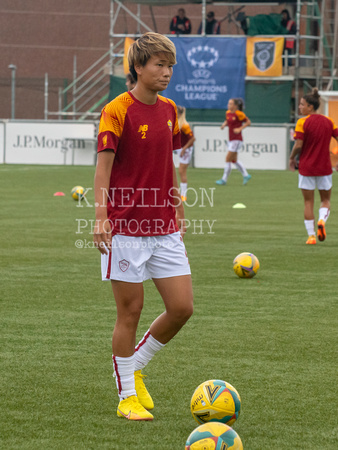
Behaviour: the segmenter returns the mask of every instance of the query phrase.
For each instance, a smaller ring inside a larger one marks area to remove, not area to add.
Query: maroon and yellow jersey
[[[170,234],[178,230],[175,218],[175,211],[173,195],[173,151],[181,148],[180,135],[177,119],[176,103],[159,95],[155,105],[146,105],[137,100],[129,91],[120,95],[103,108],[100,121],[98,139],[98,152],[109,149],[114,152],[115,156],[110,179],[110,186],[107,211],[112,224],[112,233],[133,236],[149,236]]]
[[[299,173],[304,176],[321,176],[330,175],[332,172],[332,167],[330,157],[330,143],[331,137],[338,137],[338,130],[332,119],[320,114],[312,114],[298,120],[295,129],[294,138],[303,141],[303,144],[299,160]]]
[[[243,140],[242,135],[242,133],[236,134],[233,130],[242,126],[242,123],[247,121],[248,119],[244,112],[238,110],[233,113],[228,110],[226,112],[226,116],[227,124],[229,128],[229,141],[236,140]]]
[[[192,131],[188,123],[186,122],[182,125],[181,132],[181,142],[182,148],[186,145],[189,140],[194,136]]]

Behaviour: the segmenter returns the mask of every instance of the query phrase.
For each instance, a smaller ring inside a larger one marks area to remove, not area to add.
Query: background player
[[[321,202],[319,210],[319,215],[317,235],[320,241],[324,241],[326,237],[325,225],[330,213],[330,202],[332,183],[332,169],[329,146],[332,136],[338,141],[338,130],[332,119],[323,115],[316,113],[320,105],[320,97],[317,88],[314,88],[311,93],[306,95],[301,98],[299,108],[301,115],[306,116],[298,120],[296,125],[294,138],[295,142],[290,156],[289,165],[290,169],[294,171],[297,163],[296,157],[300,152],[298,171],[299,169],[299,181],[298,186],[302,191],[304,202],[304,223],[308,234],[308,238],[305,244],[316,244],[314,216],[314,192],[317,185],[319,191]],[[338,163],[336,168],[338,171]]]
[[[126,81],[125,85],[126,85],[128,91],[130,91],[135,87],[136,83],[136,82],[131,73],[128,73],[126,76]]]
[[[245,185],[251,178],[243,164],[238,161],[238,152],[242,149],[243,145],[242,130],[252,123],[243,111],[243,99],[235,98],[228,101],[228,109],[226,112],[226,116],[225,120],[221,126],[221,130],[228,126],[229,130],[229,136],[228,151],[226,157],[223,177],[215,183],[219,185],[226,185],[227,180],[231,172],[231,163],[234,163],[243,176],[243,184]]]
[[[191,129],[189,124],[186,119],[186,108],[178,105],[177,108],[178,118],[178,122],[179,128],[181,132],[181,142],[182,148],[174,152],[180,156],[179,172],[180,178],[180,192],[182,201],[186,201],[187,199],[186,195],[188,186],[187,177],[187,170],[190,163],[193,151],[193,144],[196,139]]]
[[[98,156],[95,180],[96,221],[94,235],[94,241],[101,254],[102,279],[111,281],[117,309],[117,315],[112,341],[114,372],[120,400],[116,415],[132,420],[152,420],[153,416],[148,410],[154,407],[152,399],[144,385],[141,371],[158,351],[175,336],[193,313],[193,298],[190,268],[181,234],[185,232],[184,209],[179,194],[172,152],[181,147],[175,102],[157,95],[168,87],[176,60],[175,45],[166,37],[156,33],[145,33],[129,48],[128,59],[130,70],[137,83],[132,92],[125,92],[104,107],[101,115],[98,139]],[[155,319],[136,347],[136,334],[144,300],[143,281],[151,277],[164,302],[165,311]]]

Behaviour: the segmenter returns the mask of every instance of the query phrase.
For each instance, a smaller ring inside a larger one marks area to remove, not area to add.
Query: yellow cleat
[[[145,409],[150,410],[154,408],[154,403],[151,397],[144,384],[143,379],[146,375],[143,375],[140,370],[134,372],[135,383],[135,387],[137,395],[138,400],[139,402]]]
[[[146,420],[153,420],[153,415],[150,413],[141,405],[136,396],[130,396],[125,399],[120,401],[117,410],[117,417],[123,417],[129,420],[139,421]]]
[[[312,235],[310,236],[309,236],[306,242],[306,244],[308,244],[312,245],[316,244],[316,236]]]
[[[182,195],[181,198],[182,202],[186,202],[187,201],[187,197]]]
[[[319,220],[317,225],[318,227],[317,234],[317,238],[318,236],[319,241],[324,241],[326,237],[325,223],[324,220]]]

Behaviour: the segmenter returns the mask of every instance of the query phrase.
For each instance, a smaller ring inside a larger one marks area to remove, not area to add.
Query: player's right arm
[[[295,141],[290,155],[289,162],[289,169],[294,172],[297,165],[296,156],[301,153],[303,145],[304,135],[304,124],[307,118],[307,117],[298,120],[296,124],[294,136]]]
[[[110,183],[110,178],[115,155],[115,153],[111,150],[107,149],[98,153],[97,159],[97,163],[94,181],[95,207],[95,213],[96,219],[95,223],[93,240],[95,245],[103,255],[108,253],[105,247],[109,249],[111,248],[111,238],[112,240],[111,226],[107,214],[107,205]]]
[[[338,171],[338,161],[335,167],[335,170]],[[335,138],[338,144],[338,136],[335,136]]]

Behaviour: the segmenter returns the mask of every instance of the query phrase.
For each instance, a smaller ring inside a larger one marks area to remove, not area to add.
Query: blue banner
[[[209,37],[181,38],[173,37],[170,38],[177,48],[177,63],[174,67],[173,75],[170,83],[163,95],[173,100],[177,104],[194,109],[226,109],[229,98],[239,97],[245,99],[245,71],[246,49],[246,37],[236,38],[217,38]]]

